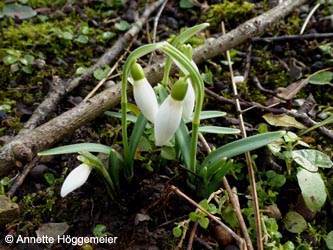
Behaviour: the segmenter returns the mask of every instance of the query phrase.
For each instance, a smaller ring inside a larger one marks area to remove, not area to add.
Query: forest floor
[[[333,172],[330,164],[318,169],[323,163],[317,157],[333,159],[331,126],[333,96],[332,92],[333,30],[333,1],[322,1],[309,20],[305,19],[317,3],[310,1],[293,10],[288,16],[276,22],[259,37],[255,37],[230,50],[234,76],[244,76],[237,85],[246,131],[249,136],[268,131],[284,130],[290,132],[284,139],[285,151],[264,147],[251,152],[263,233],[263,249],[333,249]],[[204,197],[187,185],[189,172],[171,147],[156,147],[148,131],[140,140],[134,161],[134,179],[129,183],[120,176],[120,191],[117,200],[110,199],[103,180],[94,170],[85,184],[64,198],[60,196],[61,185],[69,172],[80,164],[75,153],[37,158],[25,179],[20,178],[20,174],[29,164],[18,162],[14,171],[0,178],[0,195],[8,195],[13,203],[18,205],[20,212],[0,225],[0,249],[234,249],[240,249],[238,242],[228,231],[212,220],[206,225],[197,222],[207,215],[197,212],[198,217],[193,218],[197,206],[186,200],[185,195],[205,207]],[[16,18],[7,13],[1,14],[0,83],[0,142],[1,148],[18,134],[40,103],[45,99],[56,76],[64,81],[81,75],[121,37],[144,10],[146,1],[99,0],[69,1],[29,0],[25,1],[8,1],[0,3],[0,9],[14,2],[30,7],[37,13],[31,14],[27,9],[16,11]],[[227,32],[275,7],[275,1],[207,1],[171,0],[154,12],[128,48],[128,52],[153,41],[170,41],[186,29],[206,21],[211,25],[188,41],[194,48],[222,35],[221,24],[223,20]],[[229,65],[225,53],[198,64],[205,86],[204,110],[216,110],[226,112],[225,116],[202,121],[206,125],[240,128],[230,77]],[[121,152],[122,140],[120,119],[110,116],[103,115],[85,124],[52,147],[88,142],[108,145]],[[244,154],[233,158],[233,166],[226,176],[237,198],[253,247],[257,249],[256,228],[247,163]],[[311,149],[318,153],[313,161],[326,194],[315,196],[325,200],[312,211],[304,200],[304,191],[298,175],[301,167],[289,157],[294,150]],[[83,80],[75,89],[63,96],[61,101],[40,123],[45,122],[78,105],[106,75],[112,64]],[[226,190],[222,183],[207,207],[242,239],[243,234]],[[26,244],[21,241],[7,242],[7,236],[12,234],[15,240],[20,236],[37,237],[35,232],[64,235],[70,242],[47,244]],[[212,149],[241,138],[241,135],[218,135],[206,133],[205,138]],[[114,243],[88,243],[78,246],[74,241],[80,237],[106,236],[115,239]],[[121,79],[121,70],[128,54],[126,54],[98,92]],[[300,134],[316,122],[327,121],[326,130],[316,129]],[[201,140],[198,144],[198,156],[201,160],[207,152]],[[143,66],[154,62],[162,55],[156,54],[149,63],[146,59],[139,61]],[[298,35],[305,23],[304,35]],[[120,104],[111,110],[120,111]],[[13,189],[19,179],[24,181]],[[158,21],[154,35],[154,20]],[[22,19],[25,14],[32,16]]]

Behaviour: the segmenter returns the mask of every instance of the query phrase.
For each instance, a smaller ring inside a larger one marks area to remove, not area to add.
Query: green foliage
[[[327,248],[331,250],[332,248],[333,250],[333,231],[331,231],[327,234],[326,239],[326,244]]]
[[[193,4],[188,0],[180,0],[179,4],[181,8],[188,9],[193,7]]]
[[[18,4],[6,4],[3,9],[1,13],[0,11],[0,19],[2,15],[3,16],[7,16],[7,17],[23,19],[28,19],[35,16],[37,13],[36,11],[31,8],[31,7]]]
[[[124,31],[123,32],[128,30],[130,29],[130,25],[127,21],[123,20],[121,20],[121,21],[115,24],[115,28],[120,31]]]
[[[254,5],[253,4],[246,1],[224,1],[223,3],[219,4],[211,4],[208,12],[207,15],[204,15],[200,18],[205,21],[210,23],[212,27],[218,27],[220,24],[221,20],[228,21],[233,20],[238,21],[240,16],[244,17],[245,15],[249,16]]]
[[[281,141],[270,145],[270,148],[274,154],[286,162],[288,173],[291,174],[293,161],[300,166],[297,170],[297,180],[302,192],[302,195],[307,206],[311,211],[317,211],[325,204],[327,194],[324,181],[322,177],[318,172],[318,168],[331,168],[333,164],[329,156],[317,150],[310,149],[294,150],[297,145],[309,146],[301,141],[297,135],[291,132],[288,132]],[[285,149],[285,151],[281,150]]]
[[[45,173],[44,176],[45,179],[49,185],[53,185],[55,181],[55,178],[53,174],[51,173]]]
[[[93,73],[93,76],[98,80],[100,81],[101,80],[107,77],[110,71],[110,68],[107,64],[104,69],[98,68],[100,69],[96,69]]]
[[[106,235],[106,226],[102,224],[97,224],[93,229],[93,235],[96,237],[102,237]]]
[[[5,177],[1,179],[0,182],[0,195],[5,195],[6,193],[6,192],[5,188],[9,188],[10,186],[10,181],[9,177]]]
[[[298,213],[294,211],[289,211],[285,216],[283,220],[284,227],[290,232],[293,233],[301,233],[305,230],[307,229],[307,224],[304,218]]]
[[[333,86],[331,82],[330,82],[333,78],[333,72],[327,71],[322,71],[312,75],[309,79],[309,83],[316,85],[328,85]]]

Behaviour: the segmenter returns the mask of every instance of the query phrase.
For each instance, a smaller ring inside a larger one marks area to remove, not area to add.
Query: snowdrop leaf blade
[[[84,164],[81,164],[72,171],[70,173],[66,178],[61,188],[61,197],[65,197],[67,195],[71,192],[82,186],[87,180],[89,176],[92,169],[88,165]]]
[[[191,138],[189,134],[189,132],[184,122],[185,121],[181,121],[179,126],[175,134],[176,144],[179,148],[181,152],[184,159],[185,166],[189,168],[190,162]]]
[[[199,132],[206,133],[223,134],[239,134],[241,130],[237,129],[225,127],[213,126],[201,126],[203,127],[199,127]]]
[[[111,147],[104,145],[96,143],[77,143],[79,144],[74,144],[58,147],[40,152],[37,154],[40,156],[53,155],[64,154],[82,152],[82,151],[97,152],[102,153],[109,154],[112,149]]]
[[[108,111],[107,110],[104,114],[112,117],[119,118],[121,119],[122,114],[118,112]],[[133,115],[127,114],[127,121],[129,121],[135,123],[136,123],[137,117]]]
[[[130,139],[129,143],[130,153],[130,160],[131,158],[133,163],[134,156],[140,139],[145,129],[147,122],[147,120],[142,113],[138,116],[138,117],[133,129]]]
[[[252,136],[235,141],[222,146],[217,149],[207,156],[203,162],[202,162],[201,166],[207,166],[215,162],[221,158],[224,157],[230,158],[243,153],[259,148],[275,141],[282,137],[285,133],[285,131],[278,131],[276,132],[269,132]]]
[[[202,30],[209,26],[209,23],[204,23],[197,25],[190,28],[183,32],[175,38],[175,39],[172,43],[172,45],[177,46],[180,44],[184,43],[190,38],[197,33]]]

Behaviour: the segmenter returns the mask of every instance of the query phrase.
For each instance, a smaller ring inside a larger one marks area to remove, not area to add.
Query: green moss
[[[246,1],[239,0],[237,1],[224,1],[223,3],[219,4],[215,4],[211,5],[209,10],[207,14],[202,16],[201,19],[202,22],[208,22],[214,27],[218,27],[220,24],[221,20],[228,21],[233,20],[237,22],[237,21],[244,20],[244,16],[250,14],[252,10],[254,5],[251,3],[246,2]]]

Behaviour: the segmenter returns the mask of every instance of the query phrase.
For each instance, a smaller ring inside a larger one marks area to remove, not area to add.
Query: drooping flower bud
[[[91,172],[92,168],[86,164],[82,163],[84,164],[81,164],[73,170],[70,173],[66,178],[61,188],[61,197],[64,197],[71,192],[80,187],[86,182]]]
[[[187,79],[188,87],[187,92],[184,99],[183,110],[182,117],[187,121],[189,121],[192,115],[194,109],[195,103],[195,92],[192,84],[190,79]]]
[[[188,88],[188,83],[183,79],[177,81],[174,85],[170,95],[166,98],[160,107],[156,116],[155,124],[154,128],[155,136],[155,144],[158,146],[162,146],[166,144],[170,140],[177,129],[180,123],[182,115],[184,99]]]
[[[131,74],[133,78],[134,82],[133,87],[133,93],[135,101],[137,105],[143,114],[149,121],[153,123],[155,122],[155,118],[158,110],[158,104],[156,96],[154,91],[152,87],[148,81],[145,77],[144,72],[142,68],[139,64],[135,62],[132,66],[131,69]]]

